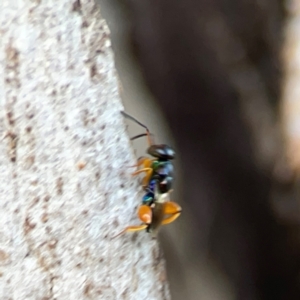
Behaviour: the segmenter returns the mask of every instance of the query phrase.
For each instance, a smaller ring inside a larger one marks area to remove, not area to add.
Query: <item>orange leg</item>
[[[177,219],[180,215],[182,210],[180,206],[174,202],[169,201],[171,202],[166,202],[162,205],[164,205],[164,214],[167,215],[171,215],[167,217],[162,221],[162,225],[165,225],[171,223]]]
[[[153,169],[151,167],[150,170],[148,170],[145,177],[143,178],[142,183],[143,187],[147,187],[149,183],[151,177],[153,173]]]
[[[132,166],[128,166],[131,167],[138,167],[143,165],[143,167],[150,167],[152,163],[152,160],[150,158],[146,157],[142,157],[138,159],[137,164],[136,164]]]
[[[147,157],[142,157],[144,158],[140,158],[138,161],[138,164],[141,165],[143,165],[144,168],[148,168],[151,167],[152,163],[153,163],[154,159],[151,159]]]
[[[153,171],[153,169],[151,168],[142,168],[144,169],[140,169],[136,171],[132,174],[134,176],[140,173],[145,172],[146,172],[146,174],[144,178],[143,179],[142,184],[144,187],[147,186],[152,175]]]
[[[112,238],[115,238],[125,233],[126,232],[131,232],[140,231],[147,228],[148,226],[152,221],[152,211],[150,207],[146,205],[141,205],[138,210],[138,216],[139,218],[144,224],[133,226],[129,226],[125,228],[125,229],[115,236]]]
[[[134,176],[140,173],[145,172],[146,172],[146,176],[143,179],[143,186],[147,186],[152,175],[153,171],[153,169],[148,167],[149,168],[138,169],[140,170],[135,171],[132,175]]]
[[[147,172],[147,173],[151,171],[151,173],[153,169],[148,167],[146,168],[140,169],[136,171],[133,173],[131,174],[134,176],[138,174],[143,172]]]
[[[113,239],[125,233],[126,232],[131,232],[140,231],[147,228],[148,225],[147,224],[143,224],[141,225],[133,226],[129,226],[127,227],[122,231],[113,237],[112,237]]]
[[[141,205],[138,210],[138,216],[140,220],[144,223],[148,225],[152,222],[152,210],[150,206],[146,205]]]
[[[152,175],[153,171],[153,169],[151,167],[155,159],[151,159],[146,157],[141,159],[140,159],[138,163],[140,163],[141,166],[142,164],[144,168],[142,169],[148,169],[146,176],[143,179],[142,184],[143,186],[147,186]],[[142,160],[141,164],[140,161],[140,160]]]

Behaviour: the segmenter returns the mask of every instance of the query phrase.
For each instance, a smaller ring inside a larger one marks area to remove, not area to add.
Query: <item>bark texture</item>
[[[0,157],[0,299],[170,299],[162,257],[156,241],[144,233],[126,235],[112,240],[113,236],[130,223],[138,223],[135,211],[141,195],[138,191],[138,183],[131,177],[128,165],[134,164],[134,159],[120,112],[123,108],[120,99],[108,28],[92,0],[4,1],[0,5],[0,128],[1,134]]]

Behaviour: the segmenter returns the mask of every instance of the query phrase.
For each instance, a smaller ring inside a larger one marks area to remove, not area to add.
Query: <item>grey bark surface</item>
[[[135,212],[141,196],[137,180],[132,178],[128,166],[133,165],[135,160],[120,111],[122,107],[108,29],[93,1],[85,0],[36,1],[0,1],[0,137],[0,291],[1,299],[170,299],[162,255],[156,240],[144,232],[137,234],[129,234],[113,239],[114,235],[130,224],[139,223]]]

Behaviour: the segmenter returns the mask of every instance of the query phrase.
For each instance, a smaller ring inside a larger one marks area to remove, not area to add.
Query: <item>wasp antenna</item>
[[[138,124],[147,130],[147,132],[150,132],[146,125],[143,124],[133,117],[123,111],[121,111],[121,114],[125,117],[129,119],[130,119]]]
[[[144,136],[147,136],[149,145],[152,145],[151,134],[147,126],[143,124],[133,117],[123,111],[121,111],[121,114],[125,117],[133,121],[139,125],[146,129],[146,134],[144,134]],[[131,138],[131,140],[143,136],[143,135],[139,135],[133,138]]]
[[[134,140],[140,138],[141,137],[148,136],[148,133],[142,133],[144,134],[140,134],[135,136],[131,138],[130,139],[130,140]],[[149,135],[152,137],[154,137],[154,135],[150,133]]]
[[[142,137],[147,136],[147,133],[142,133],[144,134],[140,134],[130,138],[130,140],[134,140],[139,138]]]

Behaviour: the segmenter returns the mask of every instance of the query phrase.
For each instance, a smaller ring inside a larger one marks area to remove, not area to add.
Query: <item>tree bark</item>
[[[138,183],[131,176],[128,166],[134,164],[134,157],[120,112],[123,108],[120,99],[118,84],[109,37],[109,31],[93,0],[77,0],[37,1],[1,1],[0,8],[0,79],[0,128],[1,132],[0,155],[0,215],[0,299],[170,299],[162,255],[156,241],[145,233],[131,234],[112,239],[114,235],[131,223],[138,223],[135,212],[141,196],[138,190]]]

